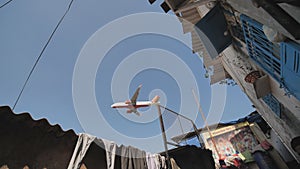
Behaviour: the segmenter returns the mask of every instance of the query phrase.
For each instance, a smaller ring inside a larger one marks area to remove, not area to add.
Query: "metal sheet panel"
[[[201,18],[201,17],[197,9],[198,8],[194,8],[190,9],[186,11],[181,12],[181,20],[183,28],[183,32],[186,33],[191,32],[193,30],[194,24],[196,24]]]
[[[222,80],[223,80],[227,78],[227,74],[224,67],[222,63],[221,57],[218,58],[212,61],[214,70],[212,77],[211,75],[210,80],[210,84],[214,84],[221,81]]]
[[[232,43],[232,38],[227,28],[227,23],[225,17],[219,4],[218,4],[213,8],[211,9],[209,13],[204,16],[195,26],[195,29],[206,48],[211,58],[215,58],[225,49]]]

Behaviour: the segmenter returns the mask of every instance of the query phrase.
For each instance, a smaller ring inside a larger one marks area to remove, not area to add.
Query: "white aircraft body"
[[[155,96],[151,101],[136,101],[139,94],[140,88],[141,90],[142,85],[140,85],[136,90],[132,98],[131,99],[124,102],[120,102],[112,104],[111,107],[114,108],[128,108],[127,113],[132,113],[132,112],[139,116],[140,114],[137,110],[138,108],[151,106],[151,105],[160,103],[158,102],[160,97],[159,96]]]

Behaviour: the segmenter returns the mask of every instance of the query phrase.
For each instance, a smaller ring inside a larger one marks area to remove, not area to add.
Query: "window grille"
[[[241,18],[243,30],[249,56],[259,65],[266,71],[276,79],[280,81],[281,77],[280,75],[281,71],[280,50],[280,46],[277,44],[270,42],[265,35],[262,29],[262,24],[250,18],[245,15],[241,15],[240,20]]]
[[[270,93],[266,95],[262,98],[262,99],[269,107],[278,117],[281,117],[281,105],[279,101]]]

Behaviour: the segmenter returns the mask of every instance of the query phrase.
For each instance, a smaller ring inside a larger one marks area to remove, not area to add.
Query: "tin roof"
[[[0,109],[0,132],[1,136],[0,143],[0,165],[8,165],[9,168],[23,168],[26,164],[30,168],[63,168],[67,168],[70,159],[77,140],[77,136],[73,130],[64,131],[59,125],[52,125],[45,119],[34,120],[29,113],[24,113],[16,114],[7,106],[2,106]]]

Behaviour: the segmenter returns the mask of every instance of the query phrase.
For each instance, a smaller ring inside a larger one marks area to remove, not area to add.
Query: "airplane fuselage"
[[[132,113],[132,112],[139,116],[140,114],[137,110],[138,108],[151,106],[151,105],[155,104],[159,104],[159,98],[161,98],[157,95],[150,101],[136,101],[139,93],[140,89],[142,86],[140,85],[135,92],[133,96],[130,100],[126,100],[125,102],[121,102],[115,103],[110,106],[113,108],[128,108],[127,113]]]
[[[114,108],[126,108],[131,109],[136,108],[134,109],[142,107],[147,107],[153,104],[151,101],[139,101],[135,103],[137,104],[136,105],[132,105],[131,103],[120,102],[112,104],[111,107]]]

